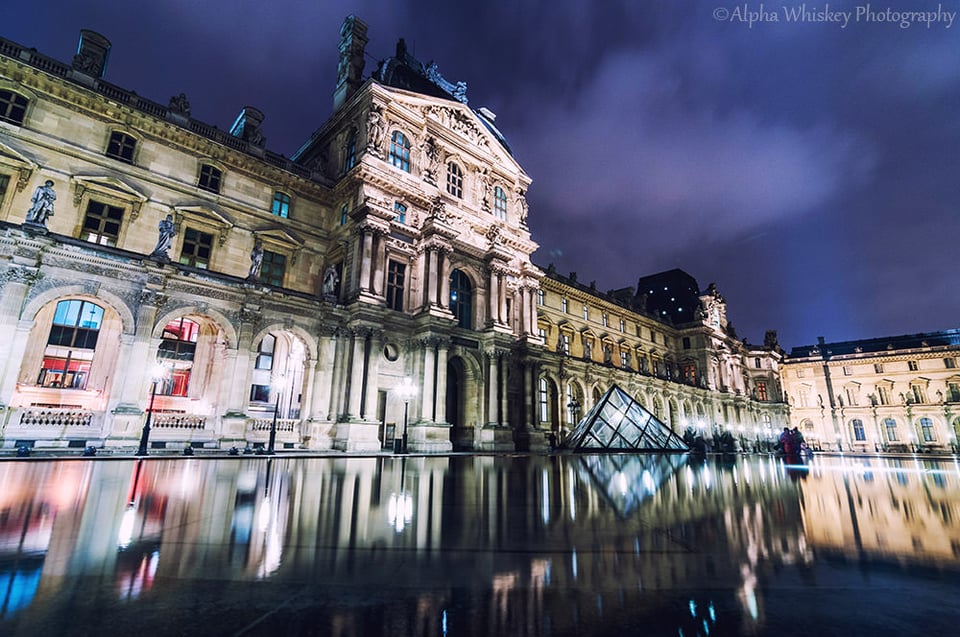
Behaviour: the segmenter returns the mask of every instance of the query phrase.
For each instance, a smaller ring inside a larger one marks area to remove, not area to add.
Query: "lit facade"
[[[0,432],[3,445],[134,447],[150,409],[153,446],[239,447],[263,445],[274,427],[279,447],[372,452],[405,435],[410,451],[538,449],[546,447],[549,432],[562,436],[574,418],[570,397],[584,410],[615,381],[674,426],[735,427],[743,434],[784,423],[775,339],[763,347],[746,346],[727,330],[724,302],[714,288],[700,298],[703,315],[689,322],[656,316],[536,267],[529,258],[538,246],[529,235],[525,194],[531,180],[516,162],[489,109],[468,107],[465,84],[447,82],[433,65],[422,65],[399,42],[396,53],[363,79],[366,24],[349,17],[341,29],[339,74],[332,115],[289,159],[266,149],[260,110],[245,106],[228,132],[194,119],[184,94],[160,105],[103,80],[110,42],[84,30],[77,56],[67,65],[10,41],[0,40],[0,321],[10,338],[0,341]],[[418,392],[406,399],[396,390],[408,377]],[[558,311],[561,300],[594,313]],[[558,337],[569,336],[567,350],[558,353]]]
[[[782,369],[784,388],[789,400],[791,422],[820,448],[851,451],[955,451],[960,424],[960,329],[932,333],[829,343],[822,340],[816,345],[793,348]]]

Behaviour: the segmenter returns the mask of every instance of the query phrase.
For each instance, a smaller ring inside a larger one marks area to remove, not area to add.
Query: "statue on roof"
[[[191,113],[190,103],[184,93],[180,93],[179,95],[171,97],[168,104],[168,111],[189,117]]]

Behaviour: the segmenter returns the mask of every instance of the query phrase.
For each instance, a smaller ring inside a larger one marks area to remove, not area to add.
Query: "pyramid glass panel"
[[[679,436],[620,388],[614,384],[579,423],[562,447],[577,450],[596,450],[601,449],[651,451],[688,451],[687,447]]]

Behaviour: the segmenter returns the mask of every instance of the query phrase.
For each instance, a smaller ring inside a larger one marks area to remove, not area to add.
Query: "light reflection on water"
[[[956,463],[914,460],[817,457],[810,465],[789,465],[770,457],[692,459],[682,455],[614,455],[171,459],[128,460],[0,461],[0,634],[119,634],[149,623],[152,634],[490,635],[600,635],[642,627],[651,634],[754,634],[793,631],[795,604],[837,627],[847,620],[862,595],[880,604],[856,625],[895,635],[903,622],[960,594],[960,470]],[[947,627],[957,618],[941,607],[937,616]],[[903,609],[896,595],[922,599]]]

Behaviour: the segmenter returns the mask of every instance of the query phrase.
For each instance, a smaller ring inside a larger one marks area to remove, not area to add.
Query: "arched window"
[[[448,164],[447,177],[447,186],[446,186],[448,193],[458,198],[462,198],[463,173],[459,166],[455,163],[451,162]]]
[[[104,314],[104,308],[88,301],[74,300],[64,300],[57,304],[37,384],[46,387],[56,387],[76,389],[85,389]]]
[[[884,419],[884,425],[886,433],[887,440],[890,442],[894,442],[898,440],[897,431],[897,425],[895,420],[891,418]]]
[[[548,409],[549,401],[549,396],[547,380],[542,377],[539,380],[539,404],[540,422],[549,422],[549,413]]]
[[[933,426],[933,421],[929,418],[921,418],[919,422],[921,430],[922,440],[925,442],[931,442],[935,441]]]
[[[499,219],[504,220],[506,219],[507,211],[507,197],[505,191],[499,186],[495,186],[494,191],[494,216]]]
[[[455,270],[451,273],[450,280],[450,309],[460,327],[468,328],[472,328],[472,286],[468,277],[460,270]]]
[[[28,103],[27,99],[21,95],[7,90],[0,90],[0,120],[17,125],[22,125],[25,115]]]
[[[179,318],[168,322],[163,331],[162,340],[158,350],[158,358],[169,370],[168,374],[157,387],[157,394],[182,397],[187,397],[200,328],[199,324],[189,319]]]
[[[866,440],[865,431],[864,426],[862,420],[858,419],[853,419],[851,422],[852,431],[855,441],[862,442]]]
[[[389,154],[389,160],[392,165],[406,172],[410,172],[410,142],[402,132],[398,131],[394,131],[391,138],[391,142]]]

